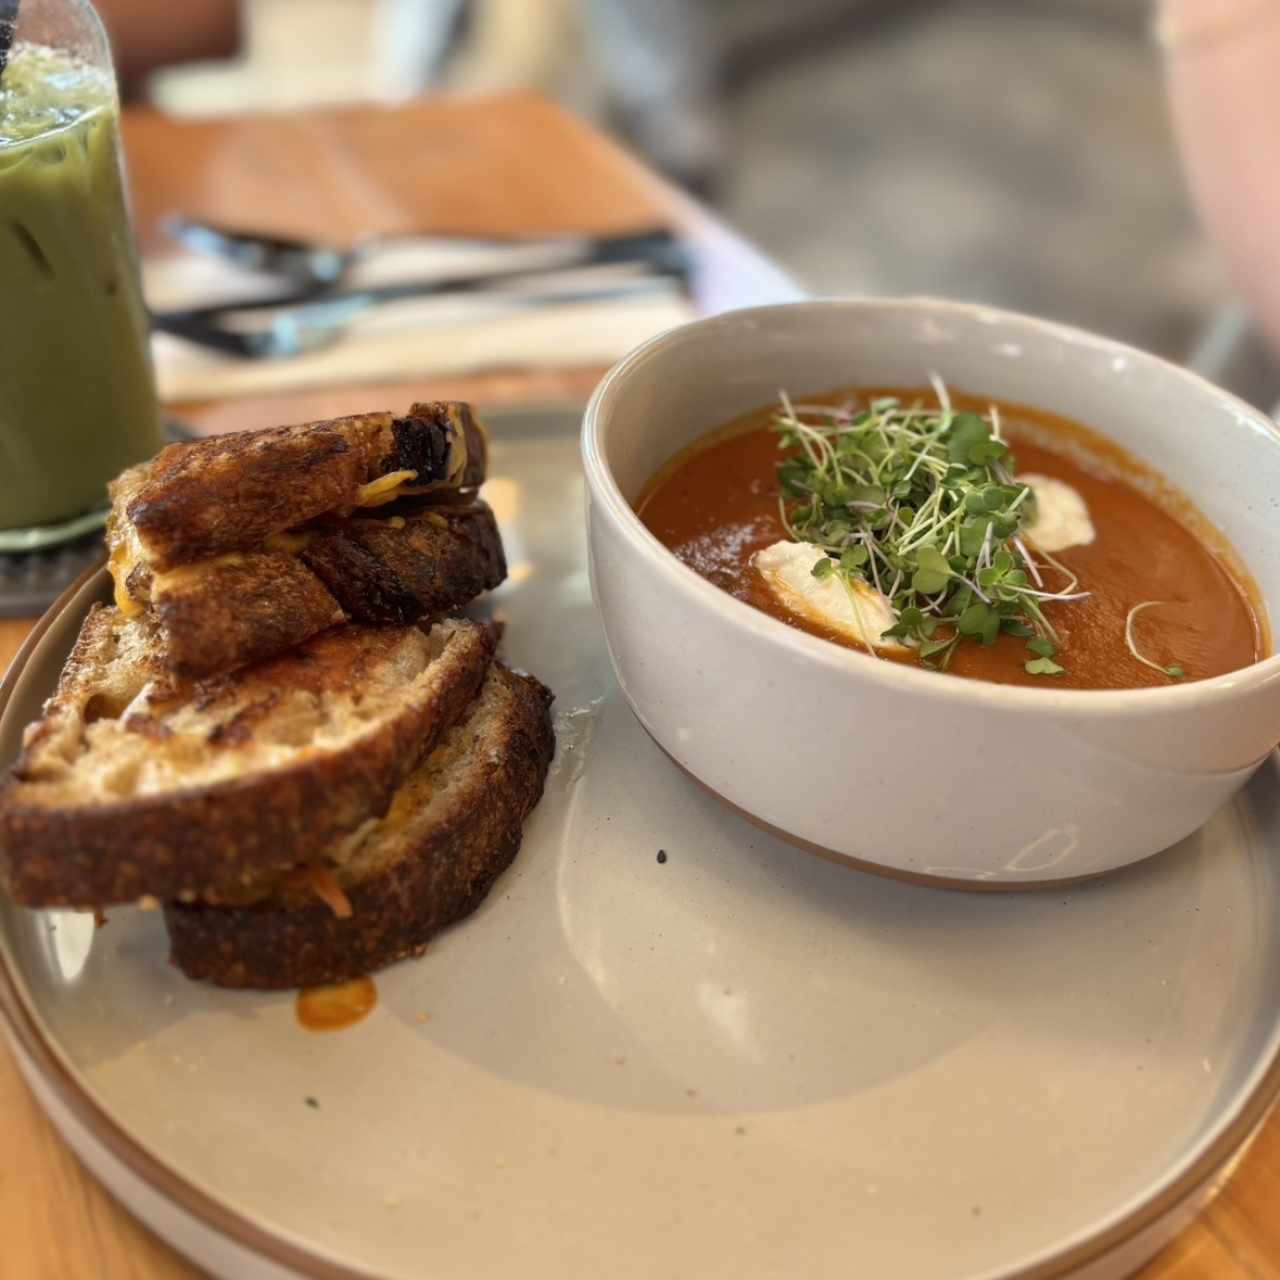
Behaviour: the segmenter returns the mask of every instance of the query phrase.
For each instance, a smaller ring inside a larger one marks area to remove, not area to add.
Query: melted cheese
[[[305,548],[315,535],[308,531],[281,531],[270,535],[264,540],[263,547],[268,551],[291,555],[295,555]]]
[[[322,903],[329,908],[336,919],[350,919],[353,914],[352,904],[331,870],[327,867],[317,864],[296,868],[285,877],[286,887],[308,889]]]
[[[355,505],[363,507],[381,506],[395,500],[416,478],[418,473],[414,470],[398,470],[378,478],[363,485],[357,490]]]
[[[171,570],[153,575],[152,594],[156,596],[179,587],[186,581],[216,567],[241,563],[245,558],[244,553],[228,553],[218,556],[208,558],[177,566]]]
[[[888,599],[869,585],[856,581],[849,583],[849,591],[835,574],[820,579],[813,576],[813,567],[827,554],[814,544],[780,541],[756,553],[753,562],[775,596],[789,611],[871,649],[903,651],[906,647],[896,640],[882,639],[882,633],[897,623],[896,615]]]
[[[136,617],[144,611],[144,604],[132,596],[126,583],[131,573],[145,558],[132,525],[127,525],[124,539],[112,548],[108,562],[108,569],[112,577],[114,602],[122,615],[128,618]]]
[[[459,482],[465,470],[469,457],[469,452],[465,432],[459,429],[455,428],[450,444],[450,452],[447,483],[453,485]]]

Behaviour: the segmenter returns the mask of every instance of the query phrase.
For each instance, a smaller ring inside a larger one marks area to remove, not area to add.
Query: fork
[[[687,282],[690,266],[685,247],[665,228],[627,235],[529,243],[563,244],[576,251],[555,265],[522,266],[379,285],[343,292],[315,280],[291,293],[151,313],[155,329],[242,358],[283,358],[318,349],[337,341],[361,312],[380,303],[453,294],[497,293],[502,285],[517,284],[553,273],[634,263],[650,265],[653,275],[576,288],[502,295],[517,304],[534,305],[624,297]],[[253,237],[239,232],[225,256],[254,244],[263,251],[260,261],[296,262],[305,242]],[[267,325],[252,329],[236,323],[263,312],[276,312]],[[345,268],[332,278],[341,280]]]
[[[534,238],[503,239],[449,235],[382,235],[368,237],[345,249],[317,241],[243,229],[172,215],[164,223],[165,230],[188,249],[256,272],[281,277],[306,294],[337,287],[354,268],[380,250],[395,245],[444,245],[482,249],[538,249],[564,253],[564,263],[557,259],[553,266],[574,265],[580,261],[635,261],[661,254],[677,242],[671,232],[662,226],[613,235],[569,235]]]
[[[340,340],[358,316],[367,309],[391,297],[434,296],[451,290],[399,291],[392,295],[390,286],[380,291],[371,290],[349,295],[317,296],[313,301],[295,304],[283,309],[262,328],[240,329],[230,322],[240,308],[208,309],[204,312],[153,314],[153,328],[202,346],[245,359],[282,359],[324,349]],[[686,276],[684,269],[668,269],[656,274],[619,281],[604,286],[519,293],[477,288],[459,291],[496,297],[513,306],[538,307],[648,296],[682,287]]]

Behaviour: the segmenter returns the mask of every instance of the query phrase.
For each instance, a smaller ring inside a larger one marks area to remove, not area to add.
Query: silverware
[[[690,261],[683,245],[665,228],[626,235],[509,243],[565,247],[565,255],[553,263],[487,269],[469,274],[411,280],[344,291],[317,280],[325,252],[334,256],[332,281],[340,281],[354,259],[346,256],[346,267],[337,261],[344,255],[305,242],[228,232],[192,223],[220,255],[246,265],[258,261],[287,269],[296,287],[287,293],[202,306],[152,312],[153,328],[180,338],[243,358],[280,358],[314,350],[336,341],[359,314],[383,302],[457,294],[498,293],[502,286],[531,281],[557,273],[634,264],[650,267],[650,275],[537,293],[502,295],[515,305],[545,305],[551,302],[624,297],[687,281]],[[254,324],[264,313],[272,313],[265,324]],[[305,270],[311,283],[296,285]]]
[[[378,251],[396,245],[431,245],[466,246],[476,248],[544,249],[563,254],[564,263],[571,266],[578,261],[636,261],[663,253],[677,242],[668,229],[657,227],[624,234],[598,236],[578,235],[509,239],[443,235],[391,235],[367,237],[348,249],[304,239],[280,236],[247,229],[237,229],[174,215],[165,220],[165,230],[191,251],[228,261],[243,268],[289,280],[301,294],[334,288],[359,264]]]
[[[446,286],[414,290],[389,286],[380,291],[370,290],[348,295],[321,295],[309,302],[292,304],[270,317],[265,325],[255,328],[236,328],[237,308],[219,314],[217,309],[206,309],[206,313],[174,313],[153,317],[155,328],[194,343],[245,359],[281,359],[324,349],[339,340],[359,313],[390,298],[429,297],[455,291]],[[684,271],[670,271],[658,274],[635,277],[601,286],[524,293],[478,288],[458,291],[493,297],[513,307],[533,307],[632,298],[673,291],[683,285]],[[261,314],[261,307],[247,310]]]

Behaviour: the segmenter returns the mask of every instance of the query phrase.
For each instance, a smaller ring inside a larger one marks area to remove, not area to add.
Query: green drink
[[[110,73],[72,54],[31,42],[16,43],[0,83],[0,530],[64,521],[104,503],[106,481],[125,467],[153,454],[163,443],[148,346],[148,332],[122,179],[116,93]]]

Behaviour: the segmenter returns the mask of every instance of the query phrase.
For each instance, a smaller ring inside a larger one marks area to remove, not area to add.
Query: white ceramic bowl
[[[643,527],[631,505],[647,480],[673,453],[724,422],[775,400],[780,387],[797,396],[854,384],[915,385],[933,370],[952,388],[1051,409],[1098,430],[1152,465],[1189,495],[1243,556],[1271,613],[1280,601],[1280,437],[1270,419],[1187,371],[1119,343],[1025,316],[945,301],[853,299],[797,303],[735,312],[679,328],[638,347],[604,378],[587,409],[583,440],[592,584],[620,685],[643,726],[672,758],[723,799],[792,839],[883,870],[982,887],[1029,886],[1100,874],[1164,849],[1196,829],[1242,785],[1280,738],[1280,658],[1272,657],[1234,674],[1169,688],[1097,692],[996,686],[878,660],[801,632],[734,599],[679,562]]]

